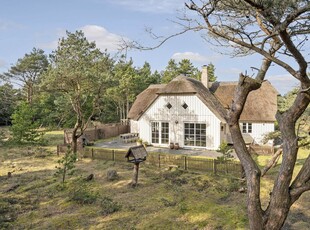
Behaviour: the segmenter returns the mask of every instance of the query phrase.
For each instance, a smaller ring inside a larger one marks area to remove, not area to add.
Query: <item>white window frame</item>
[[[207,127],[206,123],[201,122],[184,122],[184,146],[189,147],[206,147],[207,143],[207,138],[206,131]]]
[[[169,122],[165,121],[151,121],[151,143],[154,144],[169,144],[170,134],[170,126]],[[153,134],[157,135],[155,134],[158,133],[158,136],[153,136]],[[168,125],[168,127],[163,127],[165,126],[162,124]],[[157,128],[157,130],[154,130],[154,128]],[[154,142],[155,139],[158,142]],[[168,128],[168,131],[167,129]]]
[[[241,129],[242,133],[252,133],[253,131],[253,124],[249,122],[247,123],[248,122],[245,122],[241,123]]]

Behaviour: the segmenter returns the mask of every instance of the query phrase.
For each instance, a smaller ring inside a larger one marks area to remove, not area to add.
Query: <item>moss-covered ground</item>
[[[61,156],[57,156],[55,144],[62,141],[62,132],[48,133],[50,142],[49,146],[41,147],[0,147],[0,229],[244,229],[248,228],[246,212],[246,194],[238,192],[239,188],[244,187],[245,183],[241,179],[225,175],[201,174],[183,171],[178,169],[169,171],[165,168],[159,168],[143,163],[140,166],[138,186],[134,188],[130,186],[131,179],[133,172],[133,165],[129,163],[121,163],[83,158],[76,163],[76,172],[68,178],[63,187],[60,177],[55,177],[57,162]],[[286,229],[309,229],[310,212],[308,208],[310,204],[310,192],[304,194],[292,208],[286,224]],[[262,197],[267,201],[275,175],[279,166],[270,171],[263,180],[262,187]],[[107,179],[107,170],[117,170],[118,177],[111,181]],[[256,159],[262,167],[270,157],[260,156]],[[307,151],[303,150],[299,161],[301,164],[307,155]],[[95,175],[93,179],[87,182],[86,178],[91,174]],[[7,173],[11,171],[11,178]]]

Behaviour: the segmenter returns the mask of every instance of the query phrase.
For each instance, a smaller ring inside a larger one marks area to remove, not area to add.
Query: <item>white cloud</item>
[[[14,28],[19,29],[23,29],[24,27],[23,25],[10,21],[8,21],[0,20],[0,30],[6,30]]]
[[[128,41],[129,39],[116,34],[110,32],[103,27],[96,25],[86,25],[78,29],[83,31],[85,36],[89,41],[94,42],[95,42],[97,47],[102,50],[102,51],[106,49],[110,52],[116,51],[120,48],[119,46],[123,40]],[[43,49],[45,48],[48,49],[56,49],[58,44],[58,40],[54,40],[54,41],[46,43],[40,43],[38,46]],[[60,38],[66,36],[66,31],[64,30],[58,30],[56,35]]]
[[[80,28],[84,33],[86,38],[90,41],[94,41],[99,49],[103,50],[106,49],[109,51],[117,51],[120,47],[121,42],[124,40],[128,40],[128,39],[116,34],[112,33],[108,31],[103,27],[95,25],[87,25],[81,28]]]
[[[0,60],[0,68],[1,68],[5,67],[7,63],[6,62],[5,60],[1,59]]]
[[[211,62],[212,61],[211,58],[204,56],[198,53],[190,52],[182,52],[184,53],[176,52],[178,53],[174,53],[171,58],[177,61],[181,61],[183,59],[188,59],[192,61],[193,62],[198,62],[203,64],[207,64]]]
[[[146,12],[157,13],[175,13],[175,11],[180,9],[184,7],[184,2],[179,0],[120,0],[116,1],[114,0],[110,0],[108,1],[112,4],[116,4],[127,8],[134,11]]]
[[[295,78],[288,74],[285,74],[281,75],[272,75],[267,77],[266,79],[270,81],[273,86],[279,91],[279,93],[283,95],[284,94],[288,92],[294,88],[298,86],[298,82]]]

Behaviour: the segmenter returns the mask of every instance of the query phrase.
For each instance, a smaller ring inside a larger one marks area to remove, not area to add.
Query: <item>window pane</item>
[[[247,133],[247,123],[242,123],[242,133]]]
[[[162,144],[166,144],[169,143],[169,123],[167,122],[162,122],[161,125],[161,142]]]
[[[152,143],[159,143],[159,122],[153,122],[151,123],[152,131]]]
[[[248,133],[252,133],[252,123],[248,123]]]
[[[206,124],[200,123],[185,123],[184,126],[184,145],[187,146],[192,146],[205,147],[206,145]]]

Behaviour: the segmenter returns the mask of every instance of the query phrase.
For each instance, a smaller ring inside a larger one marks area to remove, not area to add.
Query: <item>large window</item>
[[[167,144],[169,143],[169,123],[167,122],[151,122],[152,139],[152,143]]]
[[[242,133],[252,133],[252,123],[242,123]]]
[[[191,146],[206,147],[206,124],[200,123],[185,123],[184,126],[184,145],[187,146]]]

